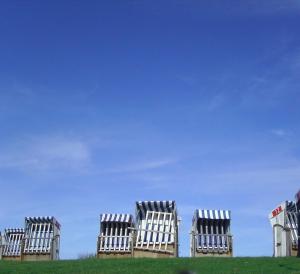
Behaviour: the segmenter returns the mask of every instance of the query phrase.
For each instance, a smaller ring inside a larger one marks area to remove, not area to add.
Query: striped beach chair
[[[25,217],[25,225],[24,246],[22,252],[22,260],[28,261],[43,260],[59,260],[60,234],[60,229],[61,227],[59,223],[55,218],[51,216],[47,217]]]
[[[273,256],[277,257],[296,256],[298,249],[298,210],[295,201],[283,201],[280,205],[273,209],[269,215],[269,219],[273,230]]]
[[[21,260],[21,251],[22,243],[24,236],[24,229],[20,228],[8,228],[4,230],[2,248],[2,259],[5,260]]]
[[[138,201],[136,204],[136,228],[135,232],[134,255],[136,257],[178,257],[178,219],[175,201]]]
[[[129,214],[100,214],[100,233],[98,237],[97,246],[97,258],[126,257],[132,257],[132,230],[134,227],[133,216]]]
[[[213,210],[197,209],[194,214],[192,222],[191,241],[191,249],[190,247],[192,257],[209,256],[232,256],[232,235],[230,234],[231,212],[228,210]]]

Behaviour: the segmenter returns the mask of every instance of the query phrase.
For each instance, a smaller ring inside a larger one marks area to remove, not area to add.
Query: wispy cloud
[[[198,79],[196,76],[192,75],[180,75],[176,77],[178,78],[178,79],[184,83],[189,86],[194,86],[196,83],[197,85]]]
[[[292,135],[291,131],[286,131],[288,130],[277,128],[279,129],[273,129],[272,128],[271,133],[274,135],[281,138],[286,137],[288,137]]]
[[[261,209],[263,208],[251,204],[250,206],[246,207],[235,208],[234,213],[235,216],[238,217],[242,217],[240,216],[251,218],[267,218],[269,211],[265,208]],[[270,208],[272,205],[272,204],[270,204]],[[275,205],[275,204],[273,205],[274,207]]]
[[[240,106],[244,108],[252,107],[275,108],[279,106],[283,106],[285,104],[291,104],[299,102],[299,90],[300,86],[299,81],[299,70],[298,63],[300,59],[300,55],[298,51],[289,49],[287,53],[286,51],[279,53],[273,54],[273,56],[265,57],[269,60],[263,60],[265,56],[261,57],[261,60],[256,61],[265,65],[265,63],[272,63],[272,68],[252,75],[246,75],[242,85],[237,88],[237,92],[233,95],[237,96],[237,101]],[[275,57],[277,61],[273,61]],[[235,79],[231,79],[231,81],[235,81]]]
[[[275,185],[285,182],[285,184],[289,183],[292,188],[292,182],[296,182],[300,180],[300,165],[296,165],[291,167],[284,167],[262,168],[252,169],[248,170],[244,170],[228,172],[217,174],[211,178],[217,182],[222,182],[222,188],[226,189],[231,192],[233,189],[246,191],[250,189],[256,189],[257,191],[260,189],[266,189],[270,188]],[[276,189],[280,189],[283,187],[279,187]]]
[[[90,162],[91,154],[88,144],[81,140],[71,138],[55,136],[56,137],[36,137],[20,141],[16,143],[14,148],[10,148],[2,149],[2,154],[0,157],[0,168],[12,168],[25,171],[57,169],[64,168],[76,168],[85,166]]]
[[[261,15],[266,15],[293,13],[299,13],[300,11],[300,4],[298,0],[283,1],[279,0],[271,0],[273,1],[265,0],[260,0],[262,1],[254,0],[248,0],[244,1],[236,1],[236,4],[234,5],[231,4],[229,8],[229,12],[236,14],[245,14],[252,15],[250,14]]]
[[[213,111],[219,108],[224,104],[225,104],[226,98],[226,96],[224,94],[220,93],[216,95],[211,98],[211,99],[206,106],[206,109],[209,111]]]
[[[173,164],[177,163],[179,159],[175,158],[161,158],[163,159],[159,159],[141,162],[129,164],[130,165],[125,165],[118,167],[105,170],[104,173],[128,173],[139,172],[157,169]]]

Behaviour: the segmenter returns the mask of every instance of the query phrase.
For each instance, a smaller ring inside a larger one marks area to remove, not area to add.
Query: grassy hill
[[[241,274],[245,273],[258,274],[289,274],[300,274],[300,259],[296,258],[269,258],[265,257],[255,258],[199,258],[157,259],[113,259],[99,260],[95,259],[77,260],[66,260],[50,262],[18,262],[0,261],[0,274],[9,274],[13,273],[20,274],[40,274],[44,273],[67,274],[105,274],[113,273],[132,274],[148,274],[156,273],[169,274],[178,273],[183,270],[189,270],[199,274],[221,273],[223,274],[232,273]]]

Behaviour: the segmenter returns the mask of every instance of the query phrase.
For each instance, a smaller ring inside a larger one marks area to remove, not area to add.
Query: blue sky
[[[217,209],[230,209],[232,213],[232,232],[234,236],[234,255],[239,256],[272,255],[272,234],[267,215],[281,201],[293,198],[300,181],[300,28],[300,2],[295,0],[196,1],[133,1],[126,1],[27,1],[2,1],[0,11],[0,175],[1,196],[0,231],[6,227],[23,226],[25,216],[55,215],[62,225],[61,258],[75,258],[80,254],[95,252],[96,240],[99,229],[99,214],[104,212],[133,213],[135,200],[176,200],[179,214],[182,218],[180,229],[180,256],[189,256],[189,232],[193,213],[196,208]]]

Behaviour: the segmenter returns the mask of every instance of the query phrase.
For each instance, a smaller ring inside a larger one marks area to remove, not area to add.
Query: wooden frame
[[[1,253],[3,261],[4,260],[21,260],[21,252],[22,242],[24,235],[24,229],[4,229],[3,242],[1,247],[2,251]],[[1,236],[0,234],[0,238],[3,238],[1,237]],[[0,240],[1,243],[1,239]]]
[[[231,257],[233,252],[233,243],[232,236],[230,233],[230,211],[202,210],[205,214],[205,216],[198,216],[198,210],[196,210],[194,215],[193,220],[190,245],[191,245],[191,257],[220,256]]]
[[[269,215],[269,219],[272,227],[273,235],[273,253],[274,257],[278,257],[295,256],[297,255],[298,247],[298,225],[297,208],[295,202],[291,201],[284,201],[272,211]]]
[[[137,221],[135,232],[135,237],[133,251],[133,256],[136,257],[178,257],[178,222],[175,201],[145,201],[136,203],[137,207],[136,211]]]
[[[23,240],[22,253],[21,259],[26,261],[53,260],[59,260],[60,232],[60,225],[54,217],[26,217],[25,220],[25,235]]]
[[[297,219],[297,213],[295,212],[291,212],[287,211],[286,214],[286,218],[287,218],[286,222],[287,226],[290,231],[291,235],[291,244],[292,254],[297,253],[298,247],[298,233],[297,228],[298,230]]]
[[[107,218],[101,215],[100,219],[100,233],[98,237],[97,244],[97,258],[126,257],[132,257],[132,227],[134,226],[133,219],[132,215],[126,214],[105,214]]]

